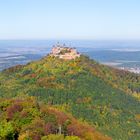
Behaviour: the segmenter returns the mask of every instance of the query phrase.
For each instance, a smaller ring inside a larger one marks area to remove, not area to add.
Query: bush
[[[42,139],[40,140],[79,140],[81,139],[76,136],[68,136],[64,137],[64,135],[54,135],[53,134],[46,136],[42,137]]]
[[[10,140],[8,139],[13,139],[15,134],[14,129],[11,123],[9,122],[0,122],[0,139],[3,140],[8,140],[6,139]]]
[[[50,134],[50,135],[42,137],[41,140],[64,140],[64,135],[58,135]]]
[[[68,136],[64,139],[67,140],[80,140],[80,138],[76,136]]]

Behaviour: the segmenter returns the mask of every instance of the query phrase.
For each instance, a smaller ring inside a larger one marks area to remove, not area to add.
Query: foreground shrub
[[[64,135],[54,135],[53,134],[46,136],[42,137],[42,139],[40,140],[79,140],[81,139],[76,136],[68,136],[64,137]]]

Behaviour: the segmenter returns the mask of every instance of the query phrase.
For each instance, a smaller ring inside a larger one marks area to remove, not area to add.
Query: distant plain
[[[77,40],[61,40],[60,42],[61,44],[65,43],[68,46],[77,48],[77,49],[80,53],[84,54],[97,61],[104,64],[110,65],[114,67],[140,67],[140,41],[97,41]],[[55,40],[1,40],[0,43],[0,71],[6,68],[17,65],[18,64],[25,64],[31,61],[33,61],[41,58],[49,53],[52,46],[56,44],[59,41]]]

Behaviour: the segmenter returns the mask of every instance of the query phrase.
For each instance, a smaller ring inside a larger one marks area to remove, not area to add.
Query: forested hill
[[[125,71],[121,71],[113,68],[102,65],[92,60],[85,56],[81,55],[80,57],[72,60],[67,60],[56,58],[58,57],[47,56],[38,61],[32,62],[24,66],[20,65],[7,69],[0,73],[0,96],[4,98],[9,98],[17,96],[35,96],[39,102],[43,102],[50,106],[54,107],[70,114],[71,114],[82,122],[88,122],[92,127],[115,140],[138,140],[140,137],[140,104],[139,100],[140,82],[140,76],[135,74],[130,73]]]

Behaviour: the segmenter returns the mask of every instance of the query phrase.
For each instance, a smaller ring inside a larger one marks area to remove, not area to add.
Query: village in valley
[[[120,69],[131,72],[132,73],[140,74],[140,67],[120,67]]]

